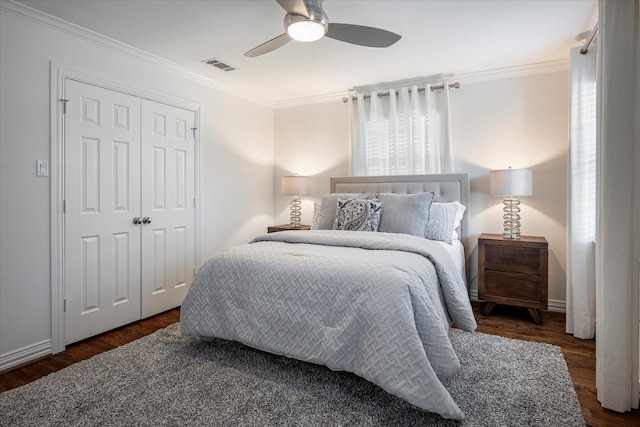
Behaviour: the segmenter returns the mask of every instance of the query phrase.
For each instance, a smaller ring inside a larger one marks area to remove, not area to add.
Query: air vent
[[[215,58],[211,58],[203,61],[201,61],[205,63],[215,67],[224,71],[232,71],[237,69],[236,67],[232,66],[221,61]]]

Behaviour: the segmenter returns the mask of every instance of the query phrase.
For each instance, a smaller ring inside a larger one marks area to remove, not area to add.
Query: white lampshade
[[[532,196],[532,171],[529,169],[510,169],[490,171],[490,192],[492,196]]]
[[[282,176],[282,195],[300,196],[309,195],[309,177],[305,176],[300,176],[297,175],[293,176]]]

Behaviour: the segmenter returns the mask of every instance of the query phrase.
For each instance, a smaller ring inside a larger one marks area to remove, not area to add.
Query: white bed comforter
[[[465,331],[475,331],[476,325],[465,285],[449,257],[436,243],[413,236],[385,233],[330,231],[290,231],[259,236],[251,243],[226,250],[208,260],[198,272],[183,303],[181,311],[181,329],[187,335],[234,340],[262,350],[355,373],[424,410],[438,413],[446,418],[463,419],[464,415],[440,381],[458,371],[460,365],[448,336],[450,321]]]

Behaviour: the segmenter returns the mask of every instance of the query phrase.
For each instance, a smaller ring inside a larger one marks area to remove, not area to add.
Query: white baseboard
[[[0,354],[0,372],[18,365],[30,362],[38,358],[52,354],[52,347],[51,340],[49,339],[3,354]]]
[[[566,311],[566,301],[549,299],[548,302],[548,311],[565,313]]]
[[[548,302],[548,311],[566,313],[566,302],[561,300],[557,300],[549,299]],[[478,298],[478,294],[477,290],[470,290],[469,294],[471,301],[480,301]]]

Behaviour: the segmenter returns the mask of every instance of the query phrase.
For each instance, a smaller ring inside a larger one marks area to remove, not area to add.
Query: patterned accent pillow
[[[311,230],[332,230],[336,217],[337,200],[340,198],[349,199],[369,199],[369,193],[332,193],[324,195],[317,209],[314,209],[313,219],[311,225]]]
[[[338,199],[336,212],[337,213],[333,228],[335,230],[371,231],[378,231],[382,206],[380,201],[375,199]]]

